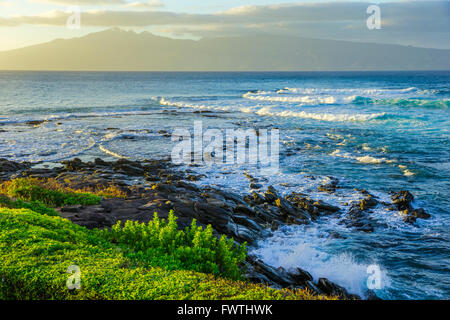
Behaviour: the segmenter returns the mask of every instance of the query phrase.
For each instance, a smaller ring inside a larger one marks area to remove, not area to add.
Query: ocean
[[[174,144],[169,135],[177,128],[194,128],[194,122],[201,121],[203,128],[279,129],[280,138],[279,171],[270,175],[262,175],[259,169],[249,164],[220,166],[212,165],[189,166],[190,170],[204,174],[198,185],[212,185],[243,194],[251,192],[245,173],[255,176],[264,187],[272,185],[281,193],[301,192],[348,210],[350,201],[360,199],[362,194],[354,188],[368,190],[382,201],[390,202],[390,191],[408,190],[415,195],[415,206],[424,208],[432,217],[427,220],[418,219],[415,224],[406,224],[398,212],[376,207],[369,215],[376,225],[374,232],[366,233],[342,225],[342,215],[325,216],[308,225],[282,227],[249,251],[273,266],[289,268],[300,267],[308,271],[316,278],[325,277],[357,294],[364,294],[368,277],[367,268],[376,264],[381,271],[381,287],[374,291],[383,299],[446,299],[450,298],[450,144],[450,72],[276,72],[252,73],[64,72],[0,72],[0,157],[18,161],[24,160],[44,165],[75,157],[88,160],[98,157],[109,159],[121,157],[138,160],[170,158]],[[331,179],[338,179],[340,188],[334,193],[320,192],[317,186]]]

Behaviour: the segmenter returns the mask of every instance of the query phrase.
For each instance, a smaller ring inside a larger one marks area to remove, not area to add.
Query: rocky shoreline
[[[322,215],[342,214],[340,208],[321,201],[315,201],[305,194],[293,193],[283,197],[271,186],[264,192],[255,191],[260,188],[253,177],[248,176],[250,183],[256,190],[245,196],[240,195],[209,186],[202,189],[191,182],[201,178],[189,170],[181,170],[166,160],[151,160],[138,162],[122,159],[112,162],[108,162],[98,158],[91,162],[84,162],[76,158],[53,168],[35,168],[31,163],[10,161],[5,159],[0,159],[0,181],[23,177],[52,178],[69,187],[76,189],[94,188],[113,184],[127,195],[123,198],[103,199],[98,205],[86,206],[69,206],[58,209],[61,215],[76,224],[91,228],[109,228],[118,221],[130,220],[144,222],[152,221],[155,211],[162,218],[166,218],[170,210],[174,210],[181,228],[188,226],[194,217],[201,226],[211,224],[216,234],[223,234],[234,238],[236,242],[254,244],[259,240],[266,238],[278,227],[289,224],[311,224]],[[313,293],[330,295],[348,299],[361,299],[361,297],[350,293],[344,288],[324,278],[314,281],[310,273],[299,268],[295,270],[287,270],[270,266],[249,254],[246,263],[246,276],[251,282],[263,283],[275,288],[307,288]],[[365,213],[378,205],[390,205],[392,209],[404,212],[404,222],[412,223],[418,218],[430,217],[423,209],[414,209],[411,204],[414,198],[407,190],[392,194],[392,204],[381,203],[377,198],[366,191],[360,190],[365,198],[351,204],[345,220],[346,225],[362,232],[373,232],[374,226]],[[332,178],[328,184],[318,187],[322,192],[333,192],[337,188],[338,181]],[[366,293],[367,299],[378,299],[371,290]]]

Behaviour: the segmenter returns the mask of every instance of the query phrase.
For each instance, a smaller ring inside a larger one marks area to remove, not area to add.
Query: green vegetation
[[[15,209],[29,209],[37,213],[52,216],[57,216],[58,214],[54,209],[46,207],[42,202],[38,201],[31,201],[30,203],[20,200],[12,200],[7,197],[0,195],[0,207],[3,207]]]
[[[217,242],[217,247],[227,244],[227,248],[218,249],[225,257],[213,253],[209,229],[201,231],[194,225],[183,233],[173,230],[175,218],[170,218],[168,222],[154,221],[146,225],[125,223],[124,228],[117,224],[109,235],[105,231],[89,230],[60,217],[44,215],[25,209],[0,208],[0,257],[2,261],[0,265],[0,299],[324,299],[324,297],[316,297],[305,291],[278,290],[255,284],[217,277],[213,275],[189,270],[169,270],[159,267],[149,266],[147,259],[150,253],[166,255],[170,252],[176,252],[178,248],[192,248],[180,250],[191,250],[196,246],[205,249],[205,253],[195,256],[192,261],[209,256],[209,262],[223,268],[223,263],[230,261],[239,262],[243,248],[231,248],[230,241],[221,240]],[[68,290],[65,284],[70,274],[65,273],[71,264],[79,266],[81,273],[81,290]],[[164,252],[155,250],[165,243],[172,247]],[[184,255],[177,253],[179,258]],[[152,235],[146,234],[152,230]],[[159,236],[155,237],[158,229]]]
[[[208,273],[236,279],[241,277],[240,265],[246,258],[246,245],[235,245],[233,239],[227,239],[224,235],[218,240],[213,234],[213,230],[210,225],[204,230],[196,225],[197,221],[193,220],[191,226],[183,231],[178,229],[175,217],[172,210],[167,220],[160,220],[156,213],[153,220],[147,224],[131,221],[126,221],[123,228],[120,222],[108,230],[99,231],[104,237],[112,242],[124,245],[128,252],[127,256],[131,258],[146,261],[152,266],[158,266],[172,270],[182,269]]]
[[[29,202],[38,201],[50,207],[60,207],[66,205],[74,205],[78,204],[85,205],[91,205],[98,204],[102,197],[88,193],[80,193],[62,190],[53,190],[45,187],[42,180],[34,178],[19,178],[11,181],[5,182],[0,186],[0,193],[16,199]]]

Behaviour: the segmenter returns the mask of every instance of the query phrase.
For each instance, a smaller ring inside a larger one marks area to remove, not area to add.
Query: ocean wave
[[[391,160],[384,158],[378,158],[367,155],[363,156],[359,156],[355,155],[345,152],[343,152],[339,149],[338,149],[329,154],[332,156],[350,159],[352,159],[362,163],[369,164],[374,164],[391,163],[395,162],[395,160]]]
[[[227,111],[229,111],[233,108],[229,106],[215,106],[203,104],[198,104],[190,103],[179,101],[174,101],[168,100],[162,97],[161,99],[160,97],[159,103],[164,106],[169,106],[183,108],[187,108],[203,110]]]
[[[273,91],[266,91],[260,90],[247,92],[241,96],[245,99],[266,102],[271,102],[294,103],[303,106],[329,105],[338,104],[375,105],[390,105],[412,107],[437,108],[448,108],[450,105],[450,99],[433,99],[429,94],[437,94],[435,90],[421,90],[415,87],[411,87],[402,89],[354,88],[292,88],[286,87],[286,88]]]
[[[386,113],[358,114],[344,114],[322,113],[314,113],[302,111],[283,111],[275,112],[270,110],[272,109],[268,107],[264,107],[255,112],[255,113],[259,115],[267,116],[288,117],[293,117],[306,119],[310,119],[322,121],[339,122],[347,122],[345,121],[354,122],[361,122],[373,120],[378,119],[384,117]]]
[[[100,143],[99,148],[100,150],[106,154],[107,154],[116,158],[123,159],[128,159],[131,157],[127,157],[114,152],[108,149],[101,144]]]
[[[250,106],[233,106],[235,107],[227,106],[221,106],[202,104],[196,104],[179,101],[172,101],[161,97],[160,104],[168,106],[173,106],[185,108],[202,109],[217,111],[229,111],[233,110],[238,112],[254,114],[262,116],[285,117],[290,117],[335,122],[335,121],[342,122],[346,121],[353,122],[360,122],[380,119],[387,116],[384,112],[380,113],[362,114],[345,114],[325,113],[327,112],[319,113],[320,112],[315,113],[303,111],[291,111],[293,110],[276,111],[269,106],[263,107],[258,105]]]
[[[381,89],[371,88],[367,89],[361,88],[292,88],[286,87],[286,88],[275,91],[279,94],[291,93],[304,94],[341,94],[360,95],[374,95],[397,94],[401,94],[413,92],[424,92],[415,87],[411,87],[402,89]]]
[[[245,99],[261,101],[277,102],[296,103],[304,105],[308,105],[331,104],[336,104],[337,100],[334,96],[315,96],[311,95],[299,96],[277,96],[270,92],[259,91],[255,93],[253,92],[248,92],[241,96]]]
[[[445,109],[449,108],[450,104],[450,99],[436,100],[432,100],[413,98],[402,98],[380,99],[376,99],[368,97],[360,96],[352,96],[354,97],[349,97],[349,101],[354,104],[361,105],[391,105],[396,106],[415,107],[432,108],[441,109]]]
[[[277,267],[281,266],[289,270],[294,270],[299,267],[310,272],[315,280],[324,277],[346,288],[349,292],[364,296],[367,289],[368,269],[369,265],[374,264],[374,262],[370,263],[357,261],[351,253],[339,250],[334,247],[336,240],[330,238],[329,233],[318,227],[289,226],[276,231],[273,236],[258,243],[258,248],[250,252],[261,258],[270,265]],[[390,283],[389,277],[382,269],[382,287],[387,287]]]

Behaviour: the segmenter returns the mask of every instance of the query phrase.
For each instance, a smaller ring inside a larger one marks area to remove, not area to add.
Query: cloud
[[[53,4],[60,5],[68,6],[75,5],[84,5],[88,6],[93,5],[113,5],[124,4],[128,3],[124,0],[31,0],[32,2],[41,3]]]
[[[8,6],[12,6],[13,4],[12,2],[8,1],[0,1],[0,6],[4,6],[4,7]]]
[[[82,26],[111,27],[150,27],[166,33],[197,37],[257,34],[271,34],[359,41],[404,44],[450,48],[450,1],[403,1],[397,2],[380,3],[382,30],[368,30],[366,23],[368,17],[366,10],[370,3],[356,2],[296,3],[272,5],[242,6],[210,14],[179,13],[166,11],[134,10],[94,10],[82,12]],[[54,11],[50,13],[32,16],[20,16],[0,20],[0,25],[15,25],[26,24],[64,26],[69,15],[62,11]],[[67,0],[48,0],[52,1],[69,1]]]
[[[151,1],[139,2],[134,2],[126,4],[125,7],[129,8],[142,9],[147,9],[164,7],[164,5],[161,1],[157,0],[149,0]]]

